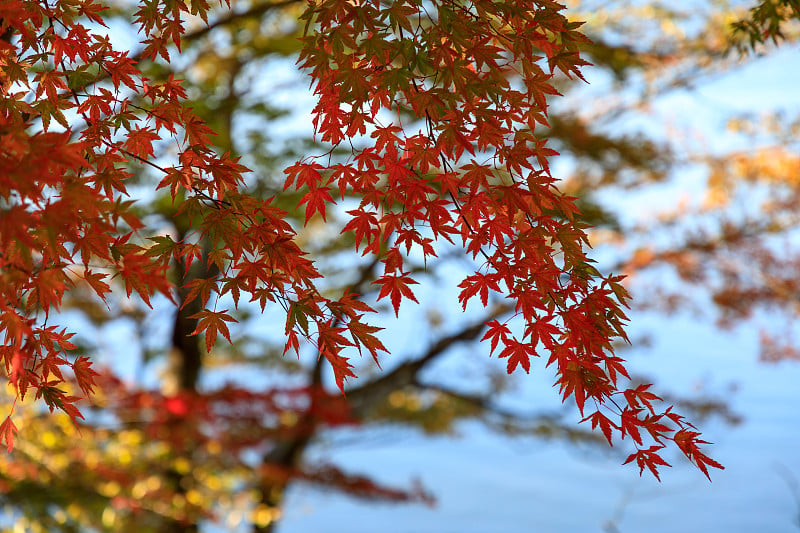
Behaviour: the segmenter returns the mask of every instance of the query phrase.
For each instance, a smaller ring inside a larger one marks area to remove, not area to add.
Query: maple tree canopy
[[[662,451],[670,441],[708,477],[708,467],[723,468],[700,450],[700,432],[643,384],[626,388],[628,374],[611,343],[624,339],[626,293],[619,276],[601,274],[587,255],[586,226],[572,198],[560,193],[548,162],[556,153],[533,131],[548,122],[548,99],[557,96],[555,76],[581,77],[578,46],[587,40],[555,1],[327,0],[308,3],[302,18],[306,28],[298,65],[309,74],[317,101],[312,120],[318,137],[332,149],[349,151],[345,159],[332,159],[329,154],[307,155],[285,169],[284,192],[297,191],[305,222],[326,215],[348,196],[346,232],[354,235],[356,253],[374,256],[383,270],[374,282],[395,311],[414,296],[416,282],[406,263],[411,253],[426,259],[436,255],[436,241],[456,242],[480,267],[458,282],[462,307],[474,301],[486,306],[491,293],[504,294],[515,310],[511,319],[489,321],[484,336],[488,352],[506,360],[508,372],[529,371],[537,358],[556,370],[558,389],[607,440],[629,437],[637,449],[626,459],[658,477]],[[68,367],[84,396],[92,394],[96,376],[87,355],[74,356],[68,328],[48,322],[68,291],[88,288],[104,300],[116,283],[148,304],[156,292],[173,300],[175,287],[167,274],[174,262],[187,269],[200,260],[211,275],[190,281],[181,305],[199,304],[193,335],[202,335],[209,352],[221,336],[230,341],[231,306],[247,301],[285,310],[285,352],[299,351],[304,342],[314,346],[332,367],[339,388],[355,375],[349,358],[364,350],[376,360],[386,350],[368,316],[375,311],[354,293],[325,294],[318,287],[319,271],[295,239],[296,231],[273,201],[242,192],[248,169],[233,155],[214,150],[211,129],[185,105],[186,91],[173,75],[160,83],[142,76],[136,61],[164,59],[179,52],[186,16],[205,18],[211,6],[204,0],[142,1],[134,19],[143,47],[136,59],[117,49],[102,29],[104,5],[92,0],[13,0],[0,3],[0,198],[0,324],[5,340],[1,353],[9,381],[20,400],[31,394],[76,420],[82,418],[63,372]],[[198,229],[180,238],[148,231],[127,191],[131,163],[148,165],[162,176],[157,188],[169,191],[180,216],[189,216]],[[11,452],[16,430],[11,412],[0,426],[0,435]],[[174,158],[155,157],[155,142],[171,141]],[[212,244],[205,255],[199,241]]]

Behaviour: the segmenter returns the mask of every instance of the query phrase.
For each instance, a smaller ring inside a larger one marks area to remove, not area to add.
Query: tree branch
[[[484,323],[500,312],[495,312],[485,319],[465,327],[453,334],[441,338],[429,348],[427,352],[420,357],[403,363],[391,371],[382,374],[374,380],[346,391],[352,415],[356,419],[364,418],[371,409],[386,398],[392,392],[407,386],[416,384],[418,375],[423,369],[457,343],[475,340],[485,327]]]
[[[281,0],[276,2],[268,2],[255,5],[245,11],[238,13],[232,12],[226,16],[212,22],[204,27],[193,32],[189,33],[182,37],[181,42],[190,42],[201,38],[215,29],[220,27],[239,22],[244,19],[258,17],[262,16],[272,10],[296,4],[301,4],[302,0]]]

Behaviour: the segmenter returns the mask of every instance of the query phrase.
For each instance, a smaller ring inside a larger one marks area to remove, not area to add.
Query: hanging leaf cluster
[[[488,305],[491,295],[508,298],[515,312],[510,319],[487,323],[488,351],[506,360],[509,374],[520,367],[527,373],[538,357],[555,369],[557,387],[607,439],[629,437],[638,450],[627,459],[658,476],[662,450],[670,440],[705,473],[719,465],[700,451],[700,434],[644,386],[625,390],[628,374],[613,349],[614,340],[627,340],[624,332],[626,293],[619,276],[602,276],[587,255],[588,239],[575,199],[560,193],[548,161],[556,154],[537,133],[537,125],[548,126],[548,99],[559,94],[555,87],[558,77],[581,78],[578,48],[586,39],[556,1],[327,0],[309,3],[301,19],[306,26],[298,65],[309,73],[317,103],[312,121],[320,141],[349,154],[345,159],[308,155],[285,169],[284,191],[297,190],[306,225],[337,210],[348,216],[343,232],[354,234],[356,253],[373,256],[380,262],[379,299],[388,298],[396,315],[407,300],[416,301],[409,257],[433,258],[441,241],[460,246],[477,267],[458,283],[460,305]],[[210,352],[220,336],[230,340],[229,324],[236,320],[222,302],[252,302],[285,310],[285,351],[298,351],[309,342],[330,365],[340,390],[353,375],[352,354],[365,348],[376,361],[385,348],[367,317],[376,310],[352,294],[326,295],[316,286],[321,275],[298,241],[285,212],[268,200],[243,193],[247,169],[231,153],[220,153],[212,146],[212,130],[185,103],[186,91],[174,76],[160,83],[144,77],[129,54],[117,50],[102,30],[104,6],[92,0],[16,0],[0,4],[0,85],[0,325],[5,341],[0,353],[11,384],[20,400],[31,390],[50,407],[81,418],[60,370],[69,366],[81,391],[91,393],[94,373],[85,357],[75,358],[68,330],[47,323],[68,290],[89,290],[104,300],[114,282],[149,305],[155,293],[171,299],[174,288],[166,275],[172,263],[206,261],[213,278],[191,280],[183,305],[199,302],[196,330]],[[143,45],[140,59],[169,61],[178,52],[188,16],[207,20],[210,7],[206,1],[143,1],[133,20]],[[192,218],[198,230],[177,241],[166,235],[149,236],[128,195],[132,163],[148,166],[161,176],[157,188],[168,190],[181,216]],[[16,429],[8,417],[0,433],[10,450]],[[157,143],[170,143],[173,159],[155,157]],[[205,258],[198,244],[201,240],[213,246]]]

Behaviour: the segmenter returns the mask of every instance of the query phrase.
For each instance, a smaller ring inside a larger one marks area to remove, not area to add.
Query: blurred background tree
[[[30,406],[17,407],[21,435],[14,453],[0,459],[0,498],[16,528],[27,531],[212,531],[216,529],[272,531],[278,527],[287,487],[299,482],[369,500],[429,502],[432,496],[415,482],[392,487],[321,458],[342,431],[359,439],[380,427],[407,427],[426,434],[453,434],[465,420],[478,421],[492,432],[604,446],[601,437],[573,424],[575,414],[567,409],[520,408],[507,400],[519,382],[495,362],[471,356],[487,320],[508,312],[501,300],[462,314],[447,283],[450,272],[464,270],[463,260],[442,247],[437,261],[415,266],[430,288],[417,309],[405,309],[403,325],[386,325],[391,356],[380,373],[366,361],[343,399],[314,352],[306,349],[299,359],[281,356],[283,324],[256,308],[240,310],[232,342],[205,354],[201,338],[185,336],[194,329],[191,306],[178,310],[166,301],[154,302],[154,310],[120,292],[104,303],[90,297],[72,299],[61,312],[80,327],[80,349],[107,364],[100,392],[81,427]],[[595,42],[585,48],[589,86],[564,79],[559,89],[567,96],[551,110],[550,144],[563,154],[554,172],[593,226],[592,237],[600,270],[628,273],[635,306],[669,314],[684,308],[715,317],[723,327],[745,320],[784,317],[789,331],[798,306],[800,258],[794,240],[798,219],[797,113],[760,114],[707,102],[729,126],[724,135],[686,129],[675,113],[664,114],[658,105],[671,95],[695,95],[703,84],[777,51],[774,39],[789,47],[798,37],[796,1],[768,1],[760,3],[583,1],[569,3],[573,19],[586,21],[585,31]],[[312,102],[304,75],[294,67],[302,27],[296,20],[304,5],[299,0],[243,1],[205,23],[191,19],[183,53],[171,64],[142,64],[151,79],[186,78],[192,105],[217,133],[218,148],[240,154],[252,172],[251,193],[278,197],[278,206],[292,212],[299,198],[284,192],[282,168],[304,155],[328,150],[315,142],[306,117]],[[332,292],[346,287],[374,301],[375,263],[356,261],[341,253],[353,246],[333,211],[326,224],[313,220],[300,234],[306,248],[314,253]],[[181,238],[191,233],[192,221],[174,211],[168,194],[141,194],[136,203],[151,230]],[[699,395],[679,400],[697,416],[716,415],[733,424],[737,419],[722,398]],[[769,360],[798,357],[787,333],[780,342],[765,328],[762,356]],[[113,38],[128,41],[135,55],[136,37],[127,33],[130,3],[113,3]],[[176,265],[172,275],[185,283],[215,275],[212,271],[183,271]],[[141,167],[137,178],[146,192],[158,178]]]

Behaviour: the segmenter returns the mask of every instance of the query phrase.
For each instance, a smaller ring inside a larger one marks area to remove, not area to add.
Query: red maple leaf
[[[96,385],[94,377],[100,375],[91,368],[91,363],[88,358],[84,356],[79,356],[72,364],[72,369],[78,384],[81,389],[87,397],[94,393],[93,387]]]
[[[699,450],[699,444],[710,444],[709,442],[699,439],[700,433],[686,429],[681,429],[674,435],[673,439],[678,447],[686,456],[690,460],[701,470],[706,477],[710,480],[710,476],[708,470],[709,466],[715,468],[724,470],[726,468]]]
[[[586,417],[580,422],[591,420],[591,425],[592,429],[596,429],[599,426],[604,436],[610,445],[612,445],[612,430],[619,429],[612,421],[598,410]]]
[[[381,285],[378,300],[383,298],[389,296],[394,310],[397,316],[399,316],[399,309],[402,298],[407,298],[417,303],[418,302],[408,285],[417,284],[417,282],[412,279],[408,273],[402,273],[398,274],[391,274],[382,276],[372,283]]]
[[[659,452],[665,447],[662,445],[654,445],[646,449],[641,449],[630,455],[628,457],[623,464],[627,464],[636,461],[636,465],[640,467],[640,476],[646,466],[656,478],[660,481],[660,476],[658,470],[658,466],[672,466],[661,458]]]
[[[508,357],[507,367],[507,371],[510,375],[518,365],[522,366],[526,373],[530,373],[530,357],[537,355],[533,346],[529,343],[520,342],[512,338],[505,342],[505,347],[497,357],[504,358]]]
[[[205,332],[205,340],[206,350],[209,352],[216,342],[217,334],[220,333],[231,343],[230,334],[226,322],[239,322],[227,314],[227,309],[217,312],[206,309],[188,317],[198,320],[197,328],[189,334],[194,335]]]
[[[491,345],[490,353],[494,353],[495,349],[501,340],[505,344],[507,340],[511,337],[511,331],[507,324],[501,324],[498,320],[494,320],[487,323],[488,328],[481,340],[490,339]]]
[[[298,205],[306,204],[305,217],[305,225],[317,211],[325,222],[326,220],[326,205],[328,202],[335,203],[329,192],[331,187],[324,186],[311,189],[301,199]]]

